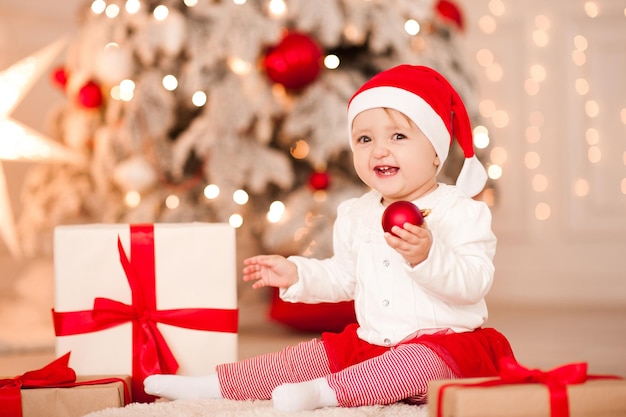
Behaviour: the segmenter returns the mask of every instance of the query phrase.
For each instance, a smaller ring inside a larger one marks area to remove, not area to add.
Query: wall
[[[496,205],[493,209],[495,230],[499,238],[496,281],[490,297],[491,303],[614,306],[623,306],[626,300],[626,114],[626,47],[626,19],[623,2],[615,0],[598,0],[599,15],[591,19],[585,12],[584,1],[562,0],[548,2],[536,0],[518,1],[464,0],[459,2],[465,10],[468,26],[464,41],[468,62],[476,67],[476,79],[481,97],[492,102],[495,109],[506,113],[509,121],[502,128],[487,106],[485,112],[493,147],[506,153],[502,176],[497,182]],[[75,12],[80,0],[57,2],[0,0],[0,68],[3,69],[61,36],[76,29]],[[11,116],[31,127],[45,133],[45,113],[62,96],[43,78]],[[4,162],[12,204],[16,213],[20,210],[19,190],[29,163]],[[29,266],[11,259],[4,244],[0,242],[0,278],[17,277]],[[571,57],[576,48],[575,37],[582,34],[587,38],[586,64],[577,66]],[[491,51],[494,61],[489,65],[476,62],[476,53],[483,49]],[[591,117],[585,113],[586,101],[596,100],[600,110],[597,116]],[[588,94],[580,95],[575,88],[578,78],[586,78],[590,87]],[[488,22],[492,19],[496,30],[489,34],[480,29],[479,22]],[[538,47],[532,37],[547,35],[548,44]],[[596,144],[586,133],[589,128],[597,129],[599,139]],[[498,71],[502,70],[500,80],[490,81],[488,75]],[[537,94],[529,94],[525,89],[539,86]],[[602,155],[598,162],[590,162],[598,150]],[[549,209],[549,216],[541,221],[542,209]],[[504,14],[499,14],[498,5],[504,5]],[[533,161],[539,165],[529,169]]]
[[[496,259],[497,277],[491,296],[493,302],[624,306],[626,301],[626,134],[626,16],[623,2],[608,0],[588,2],[599,6],[596,18],[588,16],[584,1],[474,1],[464,0],[470,26],[466,38],[468,59],[477,63],[477,78],[482,99],[490,100],[496,112],[492,115],[487,104],[481,110],[487,115],[496,161],[506,157],[502,164],[503,174],[498,181],[497,204],[494,208],[494,226],[500,241]],[[503,115],[509,116],[503,127],[496,127]],[[486,33],[481,26],[496,28],[492,33]],[[598,113],[594,115],[591,101],[597,103]],[[504,5],[504,13],[500,15],[498,6]],[[478,64],[477,56],[487,59]]]
[[[20,60],[36,52],[62,36],[71,34],[76,28],[75,14],[80,0],[64,0],[60,2],[46,2],[39,0],[22,0],[18,2],[10,0],[0,0],[0,72]],[[64,97],[54,88],[45,76],[36,82],[31,91],[20,103],[10,116],[29,127],[42,133],[46,133],[46,117],[48,109]],[[1,161],[6,176],[11,206],[15,217],[20,213],[19,191],[25,176],[32,164],[24,162]],[[29,266],[26,262],[16,261],[9,253],[9,249],[0,238],[0,290],[8,286],[10,280],[20,275]]]

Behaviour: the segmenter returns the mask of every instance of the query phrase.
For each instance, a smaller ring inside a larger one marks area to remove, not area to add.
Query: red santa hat
[[[462,148],[465,158],[461,171],[456,181],[456,186],[469,196],[473,197],[482,191],[488,177],[484,168],[474,153],[471,125],[467,111],[459,95],[451,85],[441,74],[430,68],[422,66],[400,65],[377,74],[363,85],[351,98],[348,105],[348,128],[350,137],[354,118],[363,111],[374,108],[390,108],[399,111],[411,119],[431,142],[440,160],[439,172],[448,155],[453,136]]]

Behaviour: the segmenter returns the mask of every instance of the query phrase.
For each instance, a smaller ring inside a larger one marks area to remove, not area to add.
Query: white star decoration
[[[82,156],[12,119],[9,115],[19,103],[37,80],[52,62],[65,44],[65,40],[59,40],[37,52],[36,54],[23,59],[0,73],[0,237],[4,240],[13,256],[18,257],[22,254],[18,241],[6,184],[6,180],[2,166],[1,160],[37,160],[60,161],[79,164],[83,162]]]

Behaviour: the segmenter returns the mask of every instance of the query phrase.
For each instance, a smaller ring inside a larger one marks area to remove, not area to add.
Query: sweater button
[[[383,307],[388,307],[390,303],[389,300],[385,299],[382,302]]]
[[[390,346],[391,344],[391,340],[389,338],[385,338],[383,341],[384,345],[386,346]]]
[[[382,261],[384,267],[389,267],[390,265],[390,261],[386,259],[384,261],[383,259],[383,263]]]

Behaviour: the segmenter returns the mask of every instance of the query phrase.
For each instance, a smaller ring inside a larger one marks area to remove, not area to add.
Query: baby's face
[[[417,126],[403,114],[392,109],[374,108],[359,113],[354,119],[352,127],[351,143],[353,151],[353,161],[357,174],[366,185],[382,193],[385,206],[394,201],[404,200],[412,201],[430,192],[437,186],[436,175],[439,160],[431,143]]]

